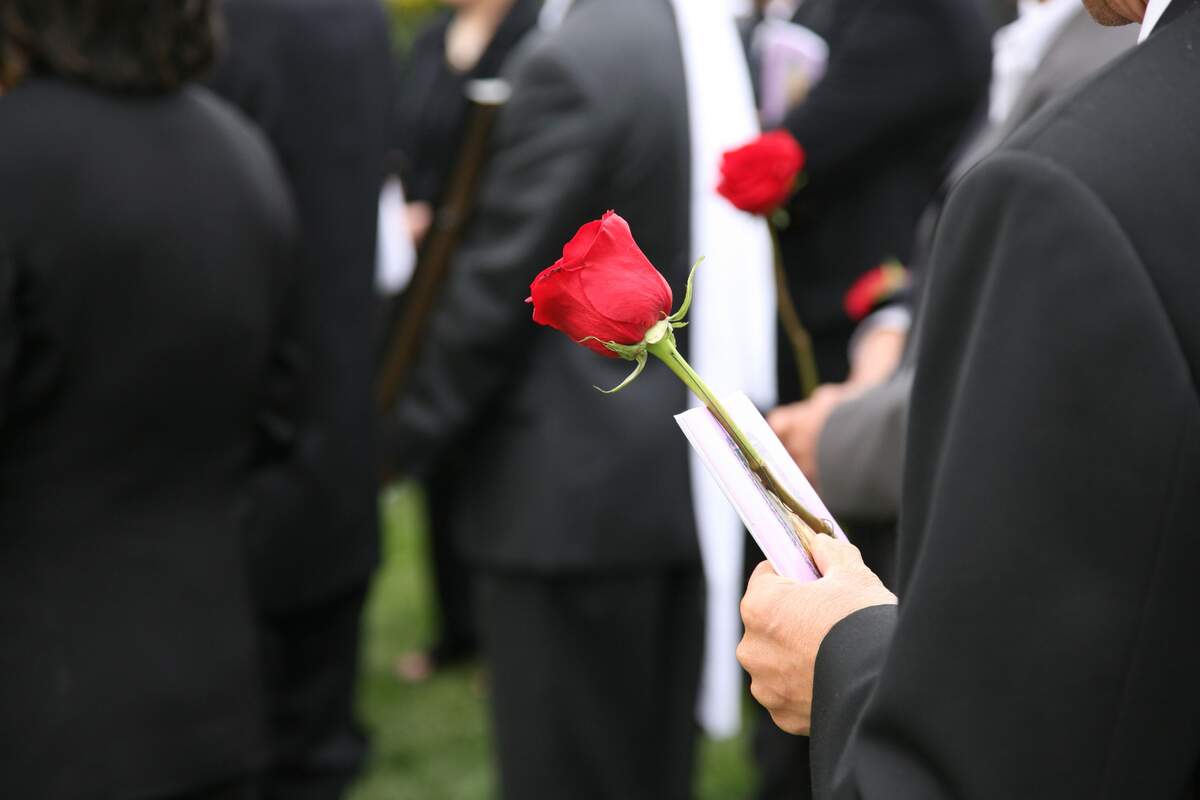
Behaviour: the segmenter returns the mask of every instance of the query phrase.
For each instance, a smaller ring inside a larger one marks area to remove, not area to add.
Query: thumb
[[[813,537],[810,547],[816,567],[822,576],[826,575],[841,568],[862,563],[861,556],[857,548],[847,542],[825,534],[818,534]]]

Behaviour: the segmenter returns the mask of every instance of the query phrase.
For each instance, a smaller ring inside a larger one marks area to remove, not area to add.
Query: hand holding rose
[[[857,548],[847,542],[828,537],[814,537],[812,548],[817,565],[823,577],[811,583],[801,583],[779,576],[765,561],[754,571],[741,604],[745,633],[737,651],[738,659],[752,678],[751,691],[755,699],[768,710],[779,727],[789,733],[808,735],[811,722],[813,679],[817,654],[826,634],[840,621],[854,612],[876,605],[895,604],[898,600],[864,564]]]

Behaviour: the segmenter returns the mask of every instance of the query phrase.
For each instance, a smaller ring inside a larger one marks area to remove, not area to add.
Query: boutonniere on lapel
[[[895,301],[902,293],[907,291],[911,284],[910,272],[899,261],[892,259],[870,270],[859,277],[844,296],[843,305],[847,316],[854,322],[860,322],[876,310]]]
[[[788,287],[779,244],[778,232],[789,225],[790,217],[785,206],[805,184],[806,153],[800,143],[787,131],[776,130],[762,134],[754,140],[723,154],[717,192],[737,208],[766,220],[774,246],[776,292],[780,319],[792,349],[803,397],[807,399],[819,382],[810,335],[802,323]]]
[[[561,259],[534,278],[526,302],[533,305],[533,321],[560,331],[600,355],[635,362],[634,370],[621,384],[605,393],[615,393],[627,387],[642,373],[650,355],[662,361],[707,408],[736,445],[748,467],[766,489],[796,518],[793,523],[808,536],[815,532],[833,535],[829,524],[812,513],[785,487],[713,392],[678,351],[674,331],[687,325],[696,266],[689,275],[683,300],[674,312],[672,290],[662,274],[652,265],[634,239],[627,221],[611,210],[600,219],[585,224],[564,247]]]

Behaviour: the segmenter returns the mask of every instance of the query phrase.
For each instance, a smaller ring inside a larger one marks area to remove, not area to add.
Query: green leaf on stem
[[[609,390],[605,390],[598,387],[593,387],[605,394],[615,394],[630,385],[641,373],[645,367],[648,358],[645,350],[643,349],[636,358],[636,366],[632,373],[619,385]]]

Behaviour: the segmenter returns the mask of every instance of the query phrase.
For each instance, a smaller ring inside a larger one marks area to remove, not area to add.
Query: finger
[[[785,732],[794,735],[807,736],[811,733],[809,724],[797,715],[787,712],[782,711],[779,713],[771,712],[771,717],[776,726]]]
[[[739,643],[735,651],[738,662],[748,674],[753,675],[757,667],[761,665],[763,649],[758,638],[749,633],[745,633]]]
[[[783,703],[783,697],[777,692],[768,687],[762,680],[752,680],[750,688],[751,695],[756,702],[769,712],[773,712],[774,709],[779,709]]]
[[[819,534],[812,537],[811,548],[814,561],[821,575],[827,575],[840,569],[863,565],[861,555],[857,548],[845,541],[828,535]]]
[[[760,578],[771,575],[778,575],[768,560],[764,560],[758,564],[752,573],[750,579],[751,583]]]
[[[756,629],[770,605],[769,597],[771,593],[764,582],[779,579],[768,562],[763,561],[754,571],[749,581],[745,592],[739,604],[739,612],[746,632]]]

